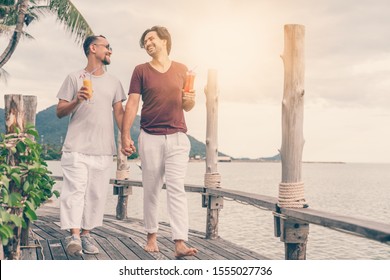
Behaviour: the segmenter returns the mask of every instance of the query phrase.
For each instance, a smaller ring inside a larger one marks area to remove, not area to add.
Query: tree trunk
[[[5,49],[3,53],[0,57],[0,68],[2,68],[8,61],[11,57],[15,50],[20,40],[21,35],[23,31],[25,14],[27,13],[28,3],[29,5],[29,0],[18,0],[18,4],[19,9],[17,23],[13,34],[6,49]]]

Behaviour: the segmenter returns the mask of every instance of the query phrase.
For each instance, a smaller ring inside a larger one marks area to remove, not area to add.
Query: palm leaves
[[[70,0],[48,0],[44,1],[40,0],[0,0],[0,36],[6,36],[12,34],[10,37],[8,46],[0,57],[0,70],[9,59],[10,59],[16,48],[22,35],[30,37],[27,33],[24,32],[24,26],[29,24],[32,20],[39,20],[39,17],[51,13],[55,14],[58,20],[64,27],[67,31],[74,35],[76,43],[80,44],[88,36],[93,34],[93,31],[85,19]]]
[[[57,17],[61,24],[65,26],[66,30],[70,32],[71,34],[75,35],[76,41],[80,43],[88,36],[93,34],[92,30],[85,19],[77,9],[71,1],[57,0],[52,0],[48,6],[48,9],[52,12],[56,13]]]

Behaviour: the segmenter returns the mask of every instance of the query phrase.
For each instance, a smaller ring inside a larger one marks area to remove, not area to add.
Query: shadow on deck
[[[22,259],[27,260],[66,260],[70,259],[79,260],[166,260],[175,259],[173,250],[174,244],[170,237],[170,228],[168,224],[162,222],[160,226],[158,240],[160,252],[156,253],[148,253],[142,249],[146,242],[146,235],[143,228],[142,221],[130,218],[123,220],[118,220],[112,215],[105,215],[104,218],[103,226],[94,229],[91,233],[95,240],[100,251],[99,255],[88,255],[84,254],[79,257],[68,256],[65,251],[65,238],[69,236],[69,232],[60,229],[59,222],[59,209],[51,207],[43,207],[38,210],[38,215],[39,219],[32,224],[30,232],[30,241],[28,246],[22,248]],[[204,233],[190,230],[188,244],[193,247],[197,248],[199,252],[196,256],[183,258],[189,260],[263,260],[267,258],[247,249],[238,246],[228,241],[222,239],[212,240],[208,240],[204,238]]]

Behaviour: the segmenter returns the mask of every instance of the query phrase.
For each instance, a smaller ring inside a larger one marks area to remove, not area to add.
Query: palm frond
[[[71,1],[67,0],[51,0],[47,7],[51,12],[55,13],[60,23],[64,25],[65,29],[75,36],[75,41],[79,44],[83,42],[86,37],[93,34],[93,32],[91,28],[85,19]]]
[[[17,14],[17,7],[12,1],[8,1],[0,0],[0,24],[11,26],[16,24]]]
[[[13,30],[11,27],[3,24],[0,24],[0,34],[1,36],[5,35],[6,36],[10,36],[12,34]]]
[[[15,26],[8,26],[0,24],[0,36],[3,36],[9,38],[13,35],[14,29]],[[32,35],[24,31],[22,31],[22,37],[26,39],[35,39]]]
[[[3,84],[7,85],[7,81],[9,77],[10,76],[8,72],[2,68],[0,68],[0,83],[5,83]]]
[[[0,5],[9,6],[14,5],[16,1],[14,0],[0,0]]]

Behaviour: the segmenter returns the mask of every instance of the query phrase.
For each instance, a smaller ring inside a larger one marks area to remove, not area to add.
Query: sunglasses
[[[109,45],[99,44],[92,44],[95,45],[100,46],[104,46],[107,50],[112,51],[112,47],[108,44]]]

